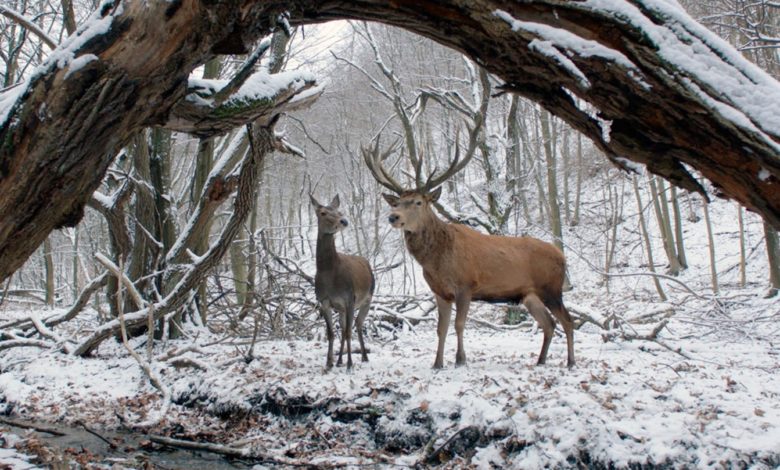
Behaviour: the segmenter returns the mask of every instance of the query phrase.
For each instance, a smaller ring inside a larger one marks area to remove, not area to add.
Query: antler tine
[[[435,168],[426,180],[425,184],[419,189],[425,192],[428,192],[442,184],[465,167],[469,163],[475,152],[473,151],[466,154],[465,158],[461,161],[461,155],[459,142],[459,131],[456,131],[455,142],[455,155],[453,159],[449,164],[446,170],[437,177]]]
[[[367,148],[361,145],[361,151],[367,167],[374,178],[379,184],[396,193],[400,194],[404,192],[402,185],[396,181],[388,171],[384,167],[382,162],[388,158],[393,152],[398,143],[398,139],[380,154],[379,145],[379,136],[376,137],[373,148]]]

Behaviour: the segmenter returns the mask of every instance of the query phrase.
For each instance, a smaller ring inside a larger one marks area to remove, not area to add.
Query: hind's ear
[[[442,192],[442,188],[441,186],[439,187],[429,194],[429,201],[432,202],[437,202],[440,197]]]
[[[315,207],[320,207],[321,205],[314,197],[314,196],[310,194],[310,198],[311,204]]]
[[[339,196],[337,193],[330,203],[330,205],[329,206],[334,209],[338,209],[340,205],[340,201]]]
[[[383,197],[390,206],[394,206],[398,204],[399,198],[398,196],[386,193],[381,194]]]

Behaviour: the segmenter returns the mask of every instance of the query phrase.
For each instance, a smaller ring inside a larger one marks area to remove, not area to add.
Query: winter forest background
[[[179,289],[184,272],[220,241],[232,213],[232,182],[252,143],[245,126],[210,140],[154,128],[139,133],[117,157],[79,226],[55,232],[0,289],[0,400],[6,415],[71,426],[80,421],[104,430],[132,429],[184,440],[213,443],[243,464],[348,466],[365,464],[503,467],[630,465],[769,468],[780,465],[780,390],[776,384],[780,330],[780,252],[776,230],[733,202],[715,198],[710,203],[638,168],[634,174],[615,167],[591,142],[533,102],[500,91],[499,84],[462,55],[419,36],[377,24],[338,22],[275,34],[258,65],[274,75],[316,80],[310,106],[283,115],[275,126],[288,145],[265,157],[247,219],[221,259],[204,269],[194,289]],[[474,304],[466,330],[467,368],[454,368],[454,336],[448,339],[444,372],[430,372],[435,350],[435,305],[417,264],[406,252],[401,234],[387,223],[388,206],[363,159],[374,151],[402,184],[446,167],[456,157],[471,162],[444,184],[441,217],[493,234],[528,235],[556,243],[567,255],[569,289],[563,297],[575,319],[576,370],[563,367],[565,340],[559,333],[553,341],[547,367],[532,368],[542,336],[522,307]],[[339,251],[365,256],[374,268],[378,289],[366,324],[370,363],[323,373],[326,345],[313,287],[316,222],[308,194],[324,202],[338,194],[350,227],[336,239]],[[4,93],[29,76],[53,50],[47,39],[59,45],[95,8],[93,1],[1,0],[0,71]],[[679,0],[690,14],[778,80],[780,76],[780,5],[772,1]],[[172,293],[182,302],[147,336],[144,318],[129,331],[133,357],[114,335],[96,335],[105,323],[159,303]],[[235,75],[250,57],[219,57],[197,71],[205,89]],[[18,443],[31,456],[12,457],[28,464],[83,458],[78,452],[53,456],[31,450],[30,437],[4,437],[7,447]],[[136,293],[120,287],[110,269],[121,269]]]

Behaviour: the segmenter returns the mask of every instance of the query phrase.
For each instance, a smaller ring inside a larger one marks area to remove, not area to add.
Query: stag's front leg
[[[328,350],[326,362],[326,370],[330,370],[333,366],[333,356],[334,328],[332,316],[332,312],[330,308],[323,305],[320,309],[320,313],[325,320],[326,330],[326,334],[328,341]]]
[[[471,300],[470,295],[461,295],[456,300],[456,313],[455,328],[457,336],[456,366],[461,366],[466,364],[466,356],[464,348],[464,340],[463,335]]]
[[[436,300],[438,311],[438,322],[437,327],[438,341],[438,345],[436,357],[433,367],[435,369],[439,369],[443,368],[443,359],[444,347],[450,321],[452,303],[444,299],[437,295]]]

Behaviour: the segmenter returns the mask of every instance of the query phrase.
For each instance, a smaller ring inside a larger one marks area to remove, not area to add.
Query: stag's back
[[[457,266],[461,283],[470,287],[473,300],[500,301],[519,301],[529,294],[534,293],[545,301],[549,300],[560,299],[565,276],[565,259],[563,253],[552,244],[530,237],[513,237],[486,235],[462,225],[448,225],[453,234],[453,261]]]

